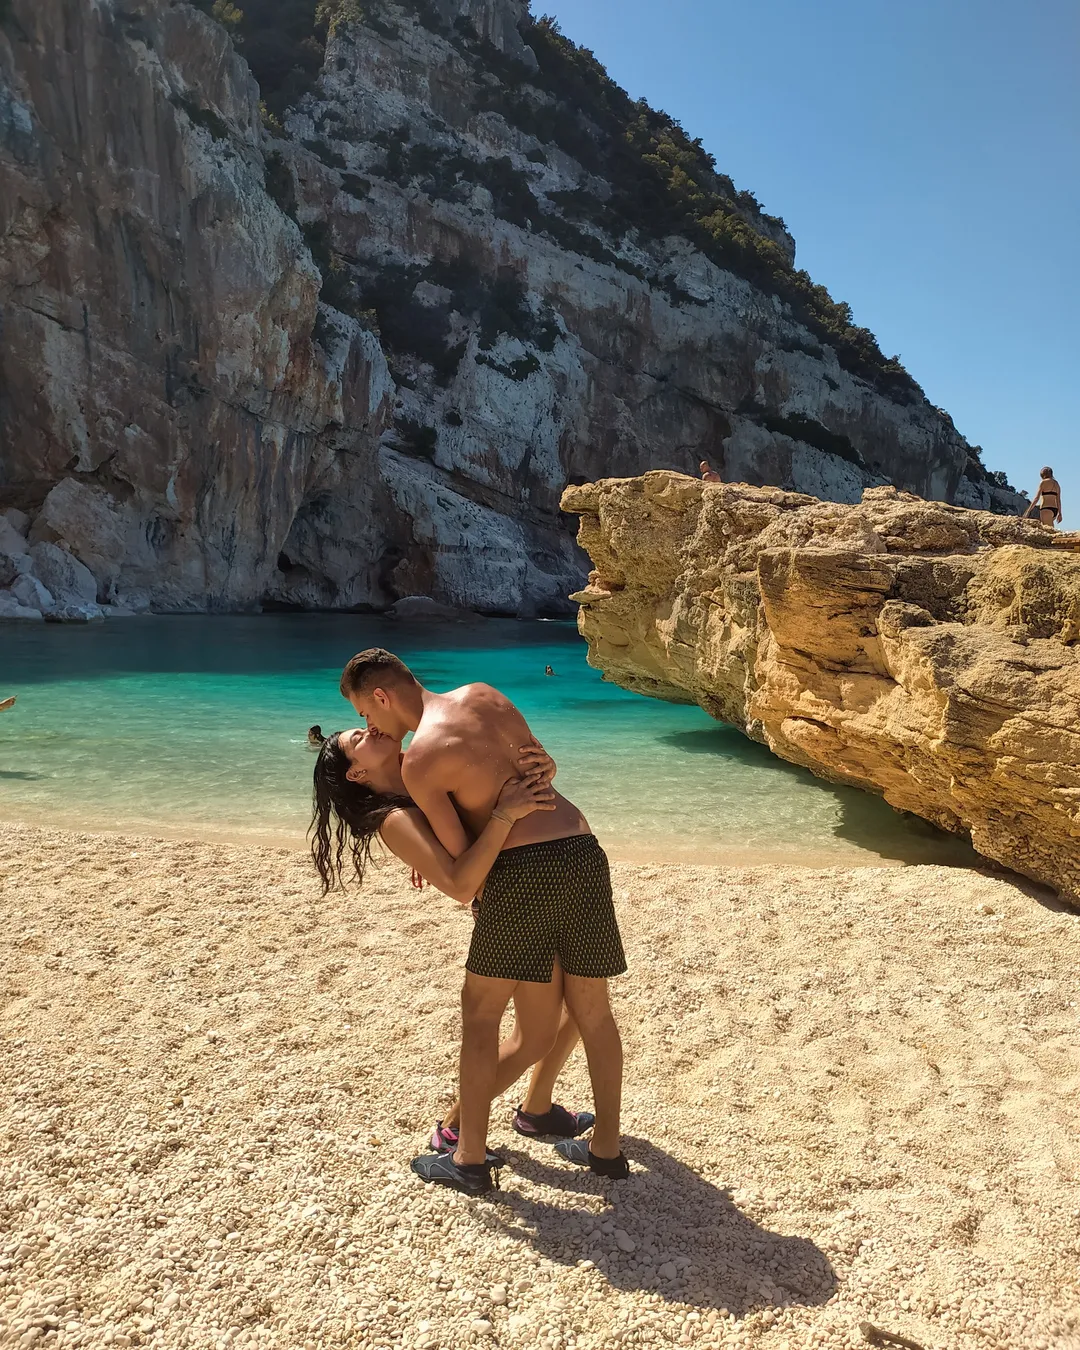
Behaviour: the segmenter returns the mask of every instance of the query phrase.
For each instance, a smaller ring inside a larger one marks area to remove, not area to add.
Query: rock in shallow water
[[[405,619],[431,618],[440,619],[474,619],[479,617],[474,611],[441,604],[426,596],[413,595],[403,597],[390,607],[386,614],[391,617]]]
[[[869,488],[854,507],[775,489],[707,484],[675,473],[656,472],[566,489],[562,506],[580,516],[579,539],[596,566],[579,600],[579,628],[590,644],[590,662],[621,686],[670,701],[694,703],[822,777],[882,794],[890,804],[970,837],[978,851],[1075,899],[1080,895],[1080,535],[1054,533],[1037,524],[922,500],[892,488]]]
[[[44,617],[40,610],[29,608],[23,605],[9,592],[0,592],[0,620],[17,620],[41,622]]]

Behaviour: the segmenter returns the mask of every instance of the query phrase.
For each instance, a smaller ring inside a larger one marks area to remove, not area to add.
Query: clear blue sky
[[[674,116],[715,155],[719,167],[786,222],[797,240],[799,263],[875,333],[886,355],[898,353],[933,403],[946,408],[991,469],[1004,469],[1016,487],[1031,493],[1046,462],[1064,485],[1065,526],[1080,530],[1080,5],[1074,0],[906,0],[754,0],[533,0],[533,13],[552,13],[570,38],[592,49],[621,86]]]

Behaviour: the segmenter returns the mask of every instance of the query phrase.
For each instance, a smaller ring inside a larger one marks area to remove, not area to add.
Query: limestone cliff
[[[367,3],[312,47],[322,68],[279,116],[265,109],[243,52],[256,59],[255,34],[238,49],[219,23],[181,0],[4,0],[0,29],[0,505],[11,510],[6,572],[29,579],[3,591],[7,611],[91,612],[98,601],[161,609],[381,605],[417,591],[453,605],[510,613],[560,608],[585,569],[557,505],[565,483],[664,465],[687,470],[704,454],[726,475],[855,501],[865,485],[891,481],[924,494],[1013,510],[1020,499],[994,484],[944,413],[793,265],[794,241],[659,116],[630,102],[528,15],[522,0]],[[649,223],[618,176],[622,139],[603,121],[613,106],[691,167],[714,209],[695,234],[662,232],[673,215],[670,182]],[[94,581],[42,599],[35,547],[66,550]]]
[[[858,506],[827,503],[792,492],[741,485],[706,485],[679,474],[656,472],[566,489],[562,506],[580,517],[579,538],[596,568],[577,599],[590,662],[617,684],[655,697],[694,704],[824,778],[861,787],[952,832],[969,833],[977,850],[1074,898],[1080,896],[1080,534],[1058,535],[1038,524],[926,501],[888,487],[868,488]]]

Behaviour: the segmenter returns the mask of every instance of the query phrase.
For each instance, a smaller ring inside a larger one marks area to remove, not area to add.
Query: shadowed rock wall
[[[526,131],[504,111],[527,93],[542,113],[546,96],[524,88],[536,59],[522,37],[522,0],[438,0],[435,29],[389,0],[329,39],[321,79],[272,134],[261,125],[258,86],[223,28],[182,0],[9,0],[0,40],[0,507],[21,512],[8,556],[38,581],[31,549],[44,542],[67,551],[94,576],[96,601],[73,589],[40,602],[53,615],[103,604],[160,609],[383,605],[417,591],[456,606],[516,614],[563,608],[585,565],[557,505],[566,482],[712,459],[728,475],[855,501],[864,486],[891,480],[922,493],[1014,509],[1019,500],[985,478],[949,418],[910,390],[891,397],[850,372],[774,297],[712,262],[684,239],[615,238],[567,217],[567,202],[600,203],[610,189],[563,148]],[[792,258],[795,245],[780,223],[742,200],[730,208]]]

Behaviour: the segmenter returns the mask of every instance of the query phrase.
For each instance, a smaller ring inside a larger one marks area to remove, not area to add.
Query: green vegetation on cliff
[[[426,0],[362,0],[244,0],[240,9],[230,0],[194,0],[232,31],[258,82],[269,117],[276,118],[313,88],[324,59],[327,34],[339,24],[365,25],[384,38],[394,37],[402,10],[443,35],[476,67],[475,107],[495,112],[543,144],[558,146],[611,188],[606,196],[582,189],[551,195],[551,207],[537,198],[526,176],[507,160],[478,162],[459,155],[443,160],[432,147],[389,144],[385,175],[400,182],[420,177],[432,195],[448,195],[459,177],[481,182],[491,191],[496,214],[547,234],[565,247],[641,276],[640,270],[619,253],[628,235],[645,244],[675,234],[688,238],[712,261],[782,300],[819,341],[833,348],[842,366],[900,402],[922,399],[922,391],[896,357],[885,358],[871,330],[855,324],[850,307],[793,265],[781,242],[783,222],[762,212],[752,193],[738,191],[729,177],[717,171],[714,158],[672,118],[641,100],[634,100],[614,82],[592,52],[571,42],[549,16],[525,22],[522,35],[537,57],[537,71],[505,56],[461,18],[449,29]]]
[[[780,245],[753,227],[743,214],[760,213],[753,194],[737,191],[730,178],[716,171],[715,159],[673,119],[641,100],[632,100],[588,49],[577,46],[562,34],[556,21],[546,17],[530,23],[523,35],[539,61],[539,74],[532,79],[553,100],[539,105],[520,92],[507,95],[506,116],[539,138],[553,141],[613,187],[606,202],[579,192],[575,200],[560,203],[567,214],[579,213],[618,240],[630,228],[651,239],[678,233],[690,238],[711,260],[781,298],[815,335],[834,348],[842,365],[895,397],[921,397],[922,392],[897,359],[884,357],[872,332],[854,323],[850,305],[833,300],[824,286],[816,285],[804,270],[794,268]],[[763,225],[783,228],[782,220],[762,214]]]

